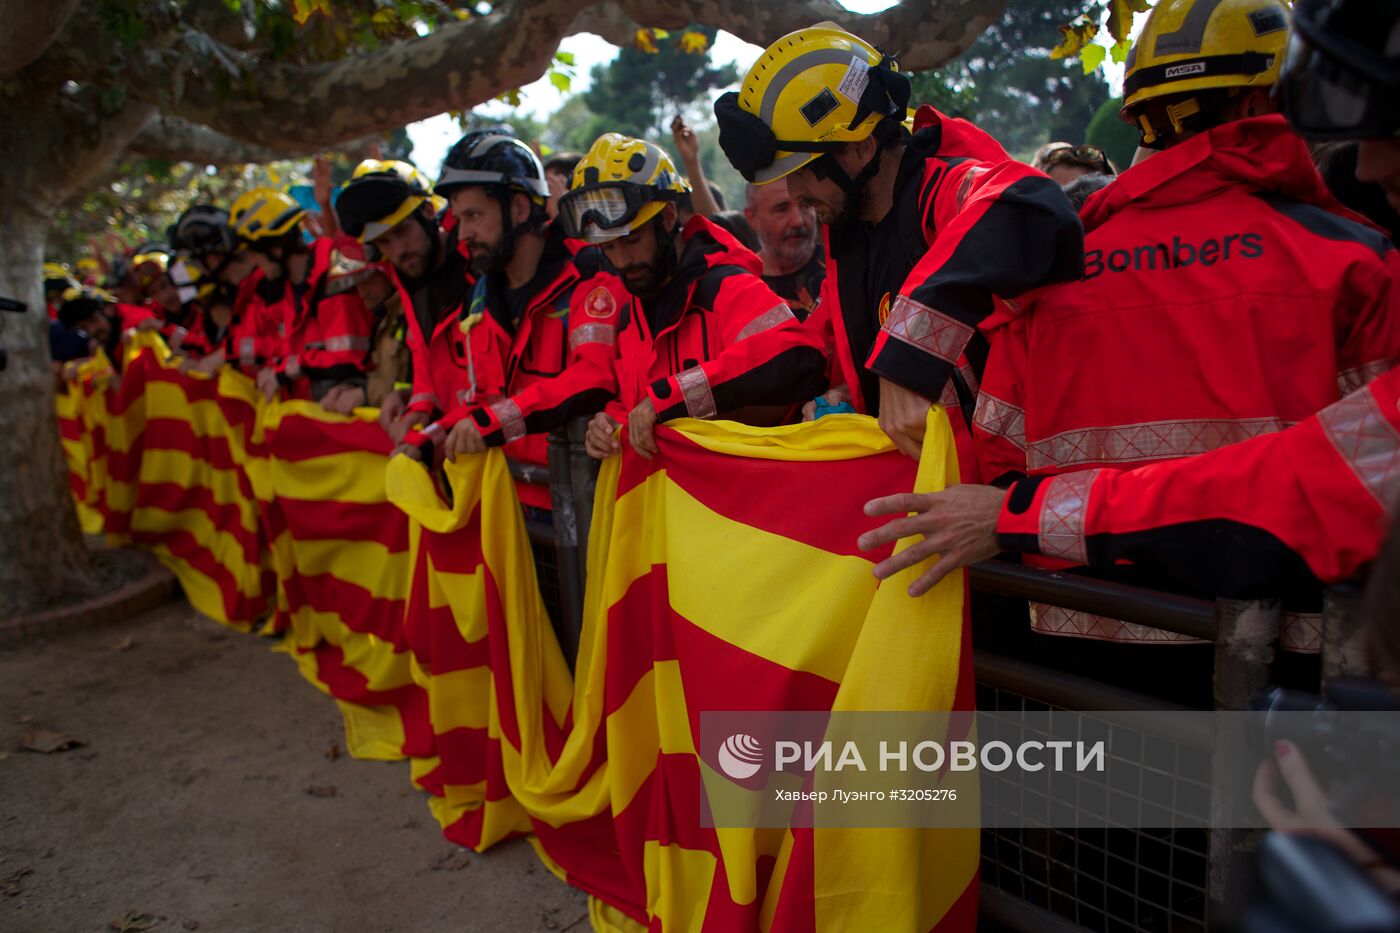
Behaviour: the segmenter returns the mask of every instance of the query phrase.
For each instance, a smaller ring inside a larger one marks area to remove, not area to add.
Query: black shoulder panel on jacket
[[[1394,248],[1389,238],[1375,229],[1334,213],[1316,205],[1301,201],[1276,192],[1260,192],[1254,195],[1274,209],[1316,235],[1329,240],[1353,242],[1368,248],[1379,257],[1383,257],[1387,251]]]

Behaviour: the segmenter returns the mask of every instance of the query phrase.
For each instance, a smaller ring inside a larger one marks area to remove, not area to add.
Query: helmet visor
[[[1400,97],[1395,88],[1378,82],[1311,45],[1302,36],[1295,34],[1291,40],[1278,88],[1281,109],[1294,129],[1304,136],[1322,139],[1394,138],[1400,135]]]
[[[562,196],[559,203],[559,217],[566,236],[594,243],[605,242],[628,234],[630,224],[644,206],[655,201],[677,200],[678,192],[651,186],[641,186],[623,182],[614,182],[573,190]]]

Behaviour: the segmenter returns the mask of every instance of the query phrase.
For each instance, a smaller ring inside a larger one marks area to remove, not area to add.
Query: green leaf
[[[1115,63],[1121,64],[1125,62],[1131,47],[1131,41],[1124,38],[1124,40],[1117,42],[1110,48],[1110,52],[1112,59]]]
[[[571,77],[567,74],[557,71],[550,71],[548,76],[551,83],[561,94],[566,94],[570,91],[571,85]]]
[[[554,55],[555,61],[568,66],[575,66],[575,54],[570,52],[560,51]]]
[[[1081,49],[1080,54],[1084,74],[1091,74],[1103,64],[1108,51],[1104,46],[1096,44],[1088,44]]]

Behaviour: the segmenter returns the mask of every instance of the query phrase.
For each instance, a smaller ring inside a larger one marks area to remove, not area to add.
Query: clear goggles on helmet
[[[668,188],[617,181],[598,184],[570,191],[562,196],[558,205],[558,216],[567,237],[599,242],[625,235],[631,223],[644,206],[653,202],[679,200],[680,192]]]
[[[1394,138],[1400,135],[1400,96],[1393,82],[1383,81],[1312,45],[1303,37],[1295,33],[1291,40],[1276,92],[1283,112],[1294,129],[1305,137],[1344,139]]]

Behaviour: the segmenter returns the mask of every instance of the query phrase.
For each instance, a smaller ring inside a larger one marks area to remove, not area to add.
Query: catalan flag
[[[430,758],[434,752],[425,691],[414,681],[405,634],[405,613],[412,570],[408,518],[386,498],[385,471],[390,445],[372,410],[362,409],[350,416],[335,414],[307,401],[276,401],[264,404],[254,438],[263,455],[249,467],[278,584],[276,628],[286,631],[284,643],[305,677],[337,700],[345,721],[348,750],[356,757],[377,759]]]
[[[248,459],[248,439],[257,419],[259,397],[249,379],[226,369],[217,379],[183,373],[156,334],[139,330],[133,335],[118,394],[106,419],[107,499],[107,530],[116,539],[147,547],[175,573],[191,603],[202,613],[244,632],[266,613],[274,578],[263,559],[264,549],[257,507],[245,470]]]
[[[105,352],[100,349],[95,355],[78,366],[76,375],[55,398],[62,446],[69,469],[69,482],[81,528],[85,534],[101,534],[106,528],[105,490],[106,468],[105,445],[105,424],[108,398],[115,373]]]
[[[591,535],[584,629],[572,695],[533,577],[525,531],[507,496],[510,482],[498,451],[447,466],[454,506],[444,505],[421,467],[404,461],[390,464],[390,495],[428,527],[465,529],[479,510],[483,598],[448,595],[454,613],[469,605],[484,606],[485,624],[463,634],[490,658],[489,702],[485,703],[485,802],[498,803],[492,777],[499,766],[507,789],[529,817],[542,859],[560,876],[593,895],[591,919],[598,930],[970,930],[976,922],[976,831],[922,829],[705,829],[703,825],[699,716],[708,710],[934,710],[972,707],[970,657],[962,578],[954,575],[917,601],[904,594],[912,570],[881,587],[869,573],[881,556],[860,553],[854,539],[874,523],[861,515],[866,499],[898,490],[936,490],[957,477],[952,435],[939,411],[919,471],[892,447],[871,419],[850,415],[777,430],[688,421],[658,431],[660,455],[648,462],[628,452],[603,466]],[[483,710],[479,683],[467,704]]]

